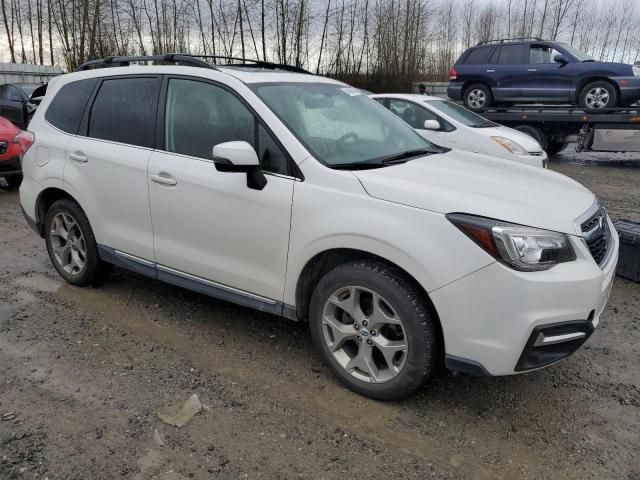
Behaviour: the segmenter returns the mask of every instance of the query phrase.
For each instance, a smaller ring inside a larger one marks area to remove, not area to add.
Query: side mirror
[[[213,148],[213,161],[217,170],[224,172],[245,172],[247,175],[247,187],[252,189],[261,190],[266,186],[267,182],[266,176],[262,172],[257,154],[253,147],[247,141],[232,141],[215,145]]]
[[[567,58],[563,55],[562,54],[558,54],[554,56],[554,62],[562,64],[567,64],[568,62]]]
[[[427,130],[440,130],[441,126],[439,122],[436,120],[431,119],[425,121],[423,127]]]

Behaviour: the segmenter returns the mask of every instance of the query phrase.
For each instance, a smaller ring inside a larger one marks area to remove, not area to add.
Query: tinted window
[[[556,63],[554,57],[560,53],[556,50],[550,47],[541,45],[531,45],[529,52],[529,64],[551,64]]]
[[[523,64],[523,52],[525,47],[522,45],[506,45],[500,47],[499,50],[498,60],[497,63],[502,65],[506,65]]]
[[[142,78],[125,78],[105,80],[102,84],[91,109],[88,133],[90,137],[147,147],[154,147],[154,140],[155,120],[160,82],[159,78],[140,77]]]
[[[49,106],[45,114],[45,119],[54,126],[68,133],[77,134],[86,104],[98,79],[89,79],[74,82],[67,84],[60,89]]]
[[[255,148],[264,170],[289,175],[288,158],[265,129],[259,125],[253,114],[235,95],[220,87],[203,82],[179,79],[171,79],[168,85],[165,115],[165,149],[168,151],[212,160],[212,150],[215,145],[231,141],[246,141]]]
[[[471,49],[470,51],[464,60],[463,64],[481,64],[486,63],[487,58],[490,48],[479,48]]]
[[[9,100],[18,101],[22,101],[23,97],[19,91],[15,86],[8,86],[8,96]]]
[[[8,89],[6,85],[2,85],[1,87],[0,85],[0,100],[4,100],[8,99]]]

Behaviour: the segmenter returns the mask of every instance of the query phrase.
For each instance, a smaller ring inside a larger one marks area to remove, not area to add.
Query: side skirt
[[[199,277],[148,261],[103,245],[98,245],[98,252],[101,259],[120,267],[171,284],[216,298],[260,311],[294,320],[298,320],[295,307],[282,302],[265,298],[254,294],[230,287]]]

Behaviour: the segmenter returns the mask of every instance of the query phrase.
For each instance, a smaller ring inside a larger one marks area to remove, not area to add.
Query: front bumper
[[[613,234],[611,247],[613,253],[601,270],[595,262],[585,244],[577,237],[570,237],[578,259],[541,272],[518,272],[500,263],[494,263],[440,289],[429,293],[439,315],[443,331],[448,365],[457,369],[492,375],[508,375],[549,365],[571,354],[584,343],[598,324],[612,285],[618,253],[618,238]],[[583,331],[586,335],[561,337],[564,341],[556,342],[559,336],[574,332]],[[544,338],[552,338],[545,344]]]
[[[19,156],[14,156],[4,160],[0,160],[0,177],[18,176],[22,174],[20,160]]]
[[[633,103],[640,99],[640,77],[631,76],[629,77],[611,77],[618,87],[620,94],[620,100],[624,103]]]

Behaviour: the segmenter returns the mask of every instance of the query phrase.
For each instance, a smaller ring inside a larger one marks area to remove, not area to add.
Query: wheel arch
[[[318,253],[308,260],[297,279],[295,291],[296,308],[296,315],[299,320],[308,319],[311,299],[315,286],[326,273],[340,265],[354,260],[369,260],[385,264],[395,270],[413,284],[422,295],[425,300],[429,313],[433,316],[437,328],[440,351],[444,353],[444,336],[439,315],[428,293],[412,274],[398,264],[378,255],[367,251],[351,248],[331,248]]]
[[[607,76],[595,75],[597,76],[590,76],[580,79],[577,84],[574,95],[576,104],[579,102],[580,95],[585,86],[593,82],[599,81],[603,81],[608,83],[613,86],[616,92],[619,101],[621,93],[619,86]]]
[[[80,203],[68,192],[58,187],[48,187],[39,194],[36,200],[36,228],[40,236],[44,238],[44,220],[49,209],[57,200],[68,198],[78,204]]]

